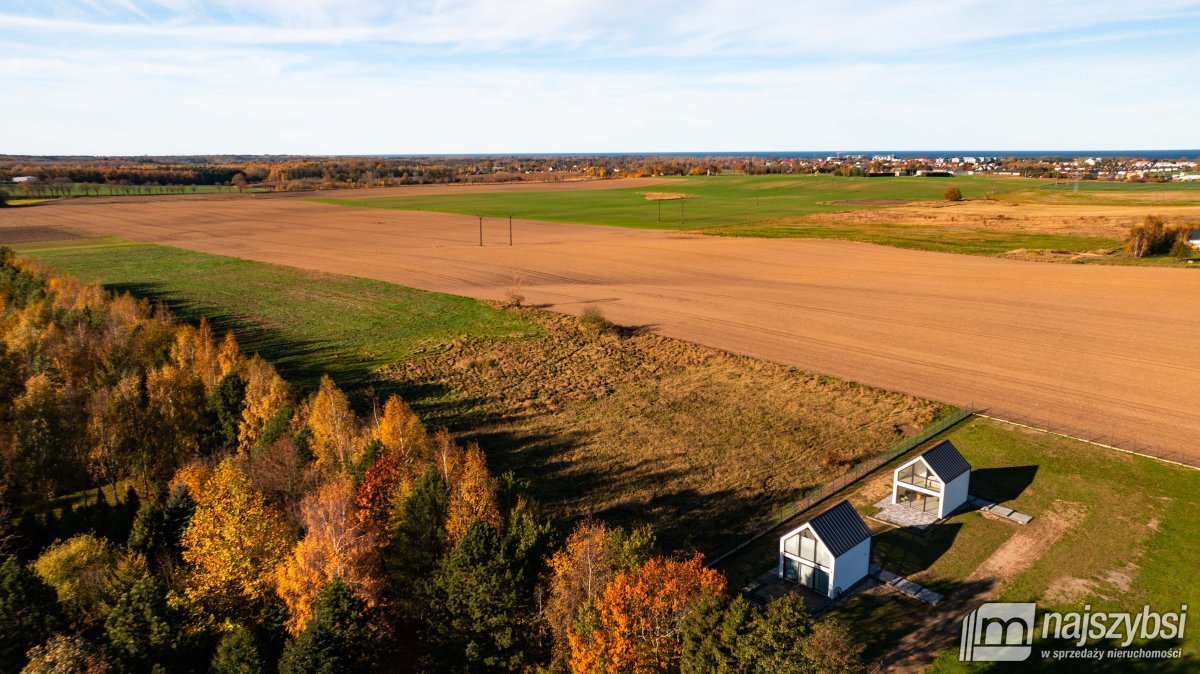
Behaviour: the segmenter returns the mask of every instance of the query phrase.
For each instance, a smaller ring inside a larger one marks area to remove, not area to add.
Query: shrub
[[[594,306],[589,306],[583,311],[578,320],[580,329],[586,334],[590,336],[598,336],[610,330],[612,325],[603,315],[600,309]]]
[[[1187,240],[1186,229],[1175,240],[1170,250],[1170,255],[1178,259],[1190,259],[1193,253],[1193,249]]]
[[[517,290],[513,289],[508,289],[505,294],[505,307],[518,308],[522,306],[525,300],[525,296]]]
[[[957,187],[952,186],[946,189],[943,194],[943,198],[947,201],[955,202],[964,200],[961,190]]]

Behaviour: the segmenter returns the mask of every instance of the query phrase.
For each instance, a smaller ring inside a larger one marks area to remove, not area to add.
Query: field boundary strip
[[[864,460],[851,469],[823,485],[810,490],[804,497],[792,503],[779,507],[776,514],[767,526],[730,549],[707,562],[708,567],[714,566],[779,528],[814,506],[828,499],[895,459],[975,415],[972,407],[955,409],[924,428],[917,434],[901,440],[887,449]]]
[[[1029,419],[1017,420],[1005,417],[992,415],[979,412],[977,416],[991,420],[1088,444],[1099,447],[1146,458],[1195,470],[1200,470],[1200,460],[1188,457],[1180,452],[1172,452],[1149,446],[1144,446],[1144,451],[1132,449],[1101,441],[1103,439],[1090,439],[1068,430],[1057,430],[1040,426],[1040,422]],[[1118,442],[1114,438],[1111,442]],[[1157,449],[1160,453],[1153,453]],[[1178,458],[1167,458],[1173,456]]]

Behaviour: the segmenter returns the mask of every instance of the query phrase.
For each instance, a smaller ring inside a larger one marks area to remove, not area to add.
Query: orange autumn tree
[[[628,537],[620,528],[611,529],[601,522],[585,521],[578,525],[563,547],[552,555],[547,562],[551,572],[548,582],[548,592],[543,615],[553,638],[553,656],[556,664],[565,664],[570,656],[569,635],[585,614],[595,614],[594,606],[608,584],[618,573],[636,568],[646,561],[654,544],[654,539],[648,528],[636,531]]]
[[[181,539],[183,560],[189,565],[182,582],[182,596],[176,600],[202,619],[212,620],[219,616],[244,615],[269,597],[272,589],[271,572],[286,554],[291,541],[281,516],[252,485],[230,458],[220,463],[193,496],[197,503],[194,514]]]
[[[687,613],[701,601],[724,590],[724,579],[718,572],[704,567],[698,556],[682,563],[653,557],[636,569],[618,574],[606,587],[596,606],[598,615],[595,626],[580,633],[573,630],[569,635],[571,653],[569,664],[573,672],[627,672],[646,673],[678,670],[682,649],[682,623]]]
[[[306,535],[275,573],[275,588],[289,610],[288,629],[293,634],[301,633],[311,617],[313,603],[319,593],[330,581],[339,578],[370,606],[376,604],[385,586],[375,537],[359,520],[354,502],[355,492],[349,476],[337,477],[306,497],[301,505]]]
[[[448,538],[452,542],[457,542],[474,520],[478,519],[497,530],[501,529],[501,519],[495,486],[486,466],[486,460],[482,451],[477,444],[471,443],[453,471],[450,481],[450,499],[448,507],[446,526]]]

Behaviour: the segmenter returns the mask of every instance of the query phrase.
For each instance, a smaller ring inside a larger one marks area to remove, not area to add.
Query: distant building
[[[1190,230],[1187,235],[1187,243],[1192,247],[1200,251],[1200,229],[1195,230]]]
[[[828,597],[835,598],[867,577],[870,560],[871,532],[863,520],[848,501],[844,500],[780,538],[777,574],[780,578],[802,585]]]
[[[17,176],[10,179],[14,183],[27,183],[38,182],[39,179],[35,176]]]

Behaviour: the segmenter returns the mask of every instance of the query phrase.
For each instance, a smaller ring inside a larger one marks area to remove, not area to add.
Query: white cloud
[[[363,153],[920,148],[1011,148],[1200,147],[1188,111],[1200,103],[1194,84],[1197,48],[1163,50],[1161,39],[1183,40],[1196,23],[1191,3],[1162,2],[1148,8],[1107,1],[1072,4],[904,2],[864,6],[826,2],[761,4],[754,13],[729,2],[599,3],[564,0],[447,0],[399,5],[386,2],[179,0],[56,3],[0,15],[0,71],[9,105],[0,106],[0,153]],[[1086,49],[1095,40],[1107,40],[1102,51]]]

